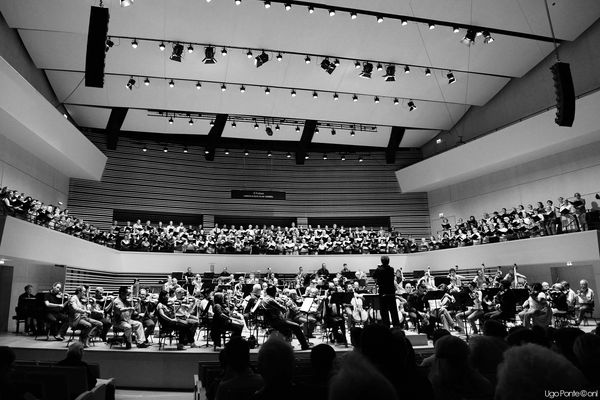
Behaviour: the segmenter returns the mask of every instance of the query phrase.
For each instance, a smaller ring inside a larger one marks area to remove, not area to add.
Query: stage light
[[[314,131],[315,134],[319,134],[320,131],[318,127],[316,127]]]
[[[269,87],[266,87],[265,90],[265,94],[268,95],[270,94],[270,90]]]
[[[229,155],[230,153],[228,149],[225,149],[224,152],[225,155]]]
[[[221,51],[221,54],[222,56],[226,56],[227,54],[227,50],[224,46]]]
[[[236,128],[237,126],[237,125],[236,121],[232,121],[232,125],[231,123],[232,128]]]
[[[266,134],[269,136],[273,136],[273,132],[272,128],[267,126],[265,129]]]
[[[484,43],[487,44],[492,43],[494,40],[489,31],[483,31],[482,34],[484,37]]]
[[[182,62],[181,61],[183,50],[183,45],[182,45],[178,43],[173,46],[172,55],[170,56],[170,60],[178,62]]]
[[[209,124],[212,128],[215,124],[214,120],[210,120]]]
[[[360,62],[359,61],[355,61],[354,65],[355,69],[359,69],[361,66]]]
[[[352,129],[350,132],[350,136],[353,137],[355,136],[355,131]]]
[[[313,91],[313,98],[316,99],[318,98],[318,93],[315,91]]]
[[[294,97],[296,96],[296,92],[295,89],[292,89],[291,92],[291,96]]]
[[[195,86],[197,90],[200,90],[202,86],[200,82],[198,81]]]
[[[247,58],[251,59],[253,56],[252,51],[250,50],[248,50],[246,54]]]
[[[458,26],[454,26],[453,29],[453,33],[458,33],[460,32],[460,28]]]
[[[109,38],[108,38],[105,43],[105,52],[108,52],[110,48],[112,48],[114,46],[114,42]]]
[[[188,148],[186,147],[188,146],[184,147],[183,152],[184,153],[188,153]]]
[[[405,66],[404,68],[404,72],[405,74],[409,74],[410,72],[410,68],[409,66]]]
[[[310,64],[311,62],[311,58],[307,55],[306,54],[305,60],[304,60],[306,64]]]
[[[366,79],[371,79],[372,72],[373,68],[373,66],[371,63],[367,62],[363,64],[363,68],[359,76]]]
[[[336,132],[334,128],[331,129],[331,134],[332,136],[336,135]]]
[[[436,29],[434,28],[436,27],[435,24],[431,23],[430,23],[429,22],[428,27],[430,30]]]
[[[150,82],[149,78],[146,77],[144,81],[144,85],[147,86],[151,85],[150,84]]]
[[[267,0],[268,1],[264,1],[264,7],[267,9],[271,7],[271,2]]]
[[[328,158],[326,153],[324,153],[323,156],[323,160],[327,160]]]
[[[133,39],[131,43],[132,48],[136,49],[138,47],[138,43],[136,39]]]
[[[135,78],[134,80],[133,75],[128,81],[126,85],[127,89],[131,90],[129,91],[133,90],[134,87],[136,83]]]
[[[358,162],[361,163],[363,162],[363,158],[361,157],[359,157]]]
[[[336,64],[331,62],[330,61],[328,58],[325,58],[320,64],[322,69],[329,74],[332,74],[336,68]]]
[[[345,155],[341,155],[341,161],[345,161],[346,159]]]
[[[475,43],[476,33],[477,32],[473,29],[468,29],[465,35],[460,41],[462,43],[468,46],[469,46]]]
[[[311,14],[315,13],[314,12],[314,7],[312,6],[308,6],[308,12]]]
[[[224,92],[226,91],[226,85],[223,83],[221,86],[221,91]]]
[[[284,6],[286,11],[292,10],[291,9],[292,7],[290,3],[285,3]]]
[[[374,101],[375,104],[379,104],[380,100],[379,97],[375,96]]]
[[[268,158],[272,157],[272,152],[270,151],[268,151],[267,156],[268,157],[270,157]]]
[[[358,101],[358,97],[355,93],[352,98],[353,102],[357,102]]]
[[[441,144],[442,143],[442,139],[441,138],[437,138],[439,139],[436,139],[436,144]]]
[[[291,153],[289,151],[286,155],[286,159],[287,157],[288,159],[292,157]]]
[[[173,82],[172,78],[168,84],[170,88],[173,88],[175,85],[174,80]]]
[[[304,158],[305,158],[305,160],[309,159],[309,154],[307,153]]]
[[[332,17],[335,16],[335,9],[330,9],[329,11],[329,15]]]
[[[168,148],[166,145],[163,149],[163,152],[166,153],[168,152]]]
[[[278,53],[276,57],[277,61],[282,61],[282,54],[280,53]]]
[[[299,126],[296,126],[295,131],[297,133],[301,132],[300,131],[300,130]]]
[[[356,18],[357,20],[357,13],[355,12],[351,12],[351,19],[355,20]]]
[[[386,66],[386,72],[384,76],[383,76],[386,82],[394,82],[395,80],[395,66],[393,65],[390,65]]]
[[[383,67],[381,63],[378,63],[376,67],[377,71],[382,71],[383,69]]]
[[[255,130],[258,130],[259,128],[259,126],[257,122],[255,122],[254,127]]]
[[[430,75],[431,77],[431,70],[428,68],[426,68],[425,71],[425,76],[429,77]]]
[[[244,85],[243,84],[240,88],[240,92],[243,93],[245,93],[246,90]]]
[[[340,64],[340,63],[339,59],[336,58],[334,61],[334,64],[337,68]]]
[[[215,54],[215,48],[211,46],[209,46],[205,48],[205,58],[201,61],[205,64],[214,64],[216,63]]]
[[[383,21],[383,17],[382,16],[378,16],[377,18],[377,22],[380,23],[384,22]]]
[[[405,19],[401,19],[401,24],[402,26],[406,26],[408,23],[409,22]]]
[[[334,93],[333,98],[334,101],[337,101],[339,99],[339,95],[336,93]]]
[[[210,150],[209,149],[205,149],[204,152],[206,154],[210,154]]]
[[[278,131],[280,130],[280,126],[277,124],[276,123],[275,130]]]
[[[261,67],[264,64],[269,61],[269,57],[268,54],[263,51],[255,58],[255,64],[257,68]],[[250,56],[252,55],[250,51],[249,50]]]
[[[131,6],[134,2],[134,0],[120,0],[120,6],[122,7],[126,7]]]
[[[147,152],[148,150],[147,146],[143,146],[142,150],[143,152]]]
[[[398,98],[394,98],[393,103],[394,105],[398,105],[399,103],[399,102]]]
[[[193,119],[191,118],[190,117],[189,124],[189,125],[193,125],[194,123]]]
[[[412,111],[418,108],[416,106],[415,104],[411,99],[407,104],[408,108],[409,106],[409,111]]]
[[[191,43],[187,48],[188,53],[193,53],[194,49]]]
[[[168,121],[170,125],[171,123],[171,126],[174,122],[173,118],[171,116]]]
[[[241,4],[241,0],[234,0],[234,4],[236,5],[240,5]]]
[[[250,155],[249,154],[248,150],[244,150],[244,155],[246,156]]]
[[[447,75],[446,75],[448,79],[448,84],[452,84],[457,81],[456,80],[452,72],[450,70]]]

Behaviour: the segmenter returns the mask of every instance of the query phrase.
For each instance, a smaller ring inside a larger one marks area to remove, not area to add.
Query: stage
[[[108,344],[101,342],[95,342],[93,346],[85,350],[84,361],[101,365],[101,378],[114,377],[118,388],[193,390],[194,386],[194,374],[198,374],[198,362],[217,362],[219,351],[214,351],[211,342],[210,347],[187,348],[183,350],[177,350],[175,344],[166,346],[159,350],[156,338],[150,347],[143,349],[134,347],[129,350],[115,346],[111,349]],[[33,336],[19,335],[10,333],[0,335],[0,346],[9,346],[15,351],[17,360],[58,361],[64,358],[66,354],[66,340],[61,342],[51,338],[47,341],[45,336],[35,340]],[[407,336],[412,343],[418,355],[431,354],[434,349],[424,336],[407,332]],[[302,351],[298,342],[295,338],[292,342],[297,359],[305,359],[310,357],[310,350]],[[339,357],[352,350],[352,346],[332,345]],[[309,339],[312,344],[326,343],[321,334],[317,333],[317,338]],[[256,359],[259,347],[251,350],[251,359]],[[205,343],[204,338],[200,337],[197,344]],[[262,343],[261,336],[258,342]]]

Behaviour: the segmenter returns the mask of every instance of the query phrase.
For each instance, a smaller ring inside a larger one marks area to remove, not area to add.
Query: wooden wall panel
[[[358,155],[348,154],[346,162],[335,158],[332,153],[327,161],[316,154],[303,165],[296,165],[293,158],[287,159],[283,153],[275,153],[271,159],[263,152],[252,152],[246,157],[239,151],[233,150],[227,157],[219,149],[214,162],[204,161],[203,149],[193,148],[185,155],[180,148],[164,153],[158,145],[150,146],[148,152],[141,152],[142,143],[121,137],[117,150],[111,151],[106,149],[104,136],[100,134],[89,134],[89,138],[109,157],[101,182],[74,179],[70,181],[69,202],[70,212],[102,228],[109,227],[114,209],[175,213],[195,213],[205,215],[223,215],[244,216],[255,215],[298,218],[323,217],[388,216],[394,227],[406,234],[429,235],[428,201],[426,193],[401,193],[394,173],[397,169],[421,160],[419,150],[399,151],[396,164],[386,165],[384,153],[367,155],[361,154],[366,161],[358,163]],[[260,200],[230,199],[231,189],[277,191],[287,192],[286,200]]]

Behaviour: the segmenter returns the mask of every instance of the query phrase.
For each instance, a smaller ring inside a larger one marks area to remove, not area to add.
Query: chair
[[[592,306],[591,308],[586,310],[582,312],[583,321],[585,326],[588,326],[588,323],[589,319],[593,319],[596,325],[598,325],[598,321],[594,316],[593,318],[594,307]]]
[[[116,328],[114,326],[112,327],[113,331],[113,336],[109,339],[107,339],[107,343],[112,350],[112,345],[117,345],[117,344],[122,347],[126,342],[124,332],[122,329]]]
[[[175,334],[175,329],[169,327],[169,328],[162,324],[160,320],[158,320],[158,327],[159,331],[158,334],[158,338],[159,350],[165,347],[165,343],[168,338],[171,347],[174,337],[178,345],[178,338]]]
[[[22,316],[20,316],[18,311],[18,307],[15,307],[15,311],[16,315],[15,315],[11,318],[16,321],[16,329],[15,333],[18,334],[20,333],[20,324],[22,323],[24,326],[25,328],[26,324],[26,318]]]

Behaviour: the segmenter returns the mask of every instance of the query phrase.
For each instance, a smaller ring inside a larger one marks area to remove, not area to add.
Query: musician
[[[462,286],[462,281],[467,279],[465,277],[456,273],[456,268],[451,268],[450,267],[448,276],[446,277],[451,280],[448,286],[448,290],[451,292],[458,292]]]
[[[203,284],[202,279],[200,274],[196,274],[192,282],[193,288],[193,290],[192,295],[196,297],[201,295],[202,293],[202,288]]]
[[[316,276],[324,279],[327,280],[330,274],[326,267],[326,263],[322,263],[321,268],[316,272]]]
[[[420,278],[417,282],[417,286],[419,286],[422,282],[428,290],[436,290],[437,288],[435,284],[435,280],[430,271],[430,267],[428,267],[428,268],[425,272],[423,277]]]
[[[107,334],[110,329],[112,325],[110,318],[110,314],[112,303],[112,299],[104,295],[104,291],[103,287],[96,287],[94,295],[90,300],[91,302],[91,311],[90,316],[94,319],[101,322],[103,326],[99,336],[105,343],[107,338]]]
[[[235,318],[225,305],[224,295],[221,291],[214,294],[213,301],[213,322],[211,330],[211,339],[213,340],[215,347],[221,347],[221,336],[226,331],[232,331],[232,337],[240,337],[244,326],[243,321],[240,321],[239,318]]]
[[[461,326],[456,324],[454,320],[449,313],[447,308],[450,304],[455,302],[454,297],[449,294],[448,286],[441,284],[439,290],[444,293],[442,298],[438,300],[429,300],[430,315],[440,320],[444,328],[449,331],[453,329],[459,332],[463,332]]]
[[[532,324],[547,327],[550,323],[552,314],[545,294],[542,289],[541,283],[534,283],[531,288],[529,297],[523,304],[523,310],[518,314],[523,323],[524,327],[529,328]]]
[[[593,290],[589,288],[589,285],[587,280],[584,279],[580,281],[580,288],[577,292],[577,304],[576,309],[578,310],[577,325],[581,324],[583,319],[584,313],[588,312],[594,308],[594,294]]]
[[[268,267],[265,274],[264,281],[268,283],[268,284],[272,284],[276,285],[275,281],[276,281],[275,275],[270,267]]]
[[[253,317],[252,312],[256,308],[257,304],[261,300],[262,288],[258,283],[253,285],[251,293],[245,297],[242,303],[242,313],[245,320],[249,320]]]
[[[80,286],[75,289],[75,294],[69,298],[67,307],[69,318],[69,324],[73,330],[79,329],[81,332],[79,341],[83,344],[84,349],[85,348],[89,347],[89,342],[90,336],[93,336],[102,326],[101,322],[89,317],[90,311],[82,304],[82,300],[86,294],[86,289],[82,286]]]
[[[484,316],[483,303],[483,298],[482,291],[478,287],[476,282],[474,281],[468,283],[468,294],[474,305],[468,307],[466,311],[460,312],[456,314],[456,318],[459,325],[464,329],[464,320],[468,321],[471,327],[473,334],[478,334],[478,330],[477,328],[476,321],[480,319]]]
[[[357,271],[355,271],[355,277],[357,281],[360,281],[366,279],[366,273],[364,271],[357,269]]]
[[[373,277],[376,281],[378,287],[378,291],[380,302],[380,311],[383,325],[389,328],[390,322],[389,314],[391,314],[392,325],[395,327],[400,326],[400,323],[395,301],[395,290],[396,292],[394,270],[389,264],[389,257],[386,255],[381,256],[381,263],[373,273]]]
[[[183,321],[187,325],[189,330],[188,341],[183,343],[185,345],[189,345],[196,348],[194,340],[197,329],[199,325],[198,311],[195,298],[187,296],[187,292],[182,288],[178,288],[175,292],[174,307],[176,319]]]
[[[33,293],[33,286],[29,284],[24,287],[24,293],[19,295],[16,309],[17,317],[25,320],[25,334],[31,333],[35,331],[35,301],[36,297]]]
[[[50,334],[53,335],[56,340],[60,341],[64,340],[64,337],[68,328],[68,323],[69,319],[64,308],[65,304],[64,302],[65,297],[61,291],[62,287],[61,282],[55,282],[49,292],[44,295],[45,315],[47,321],[49,321],[50,327]]]
[[[350,272],[349,267],[348,269],[347,263],[343,263],[343,266],[340,272],[343,273],[345,273]]]
[[[303,271],[303,267],[299,265],[298,272],[295,279],[296,283],[296,288],[299,288],[304,286],[307,278],[307,274]]]
[[[190,342],[194,343],[194,336],[186,322],[176,317],[173,303],[169,303],[169,293],[163,290],[159,294],[156,312],[157,319],[161,327],[161,331],[169,332],[176,331],[178,334],[178,341],[177,350],[184,350],[184,344]]]
[[[337,292],[329,290],[327,296],[324,300],[324,309],[323,324],[327,327],[331,328],[332,333],[331,341],[337,343],[347,345],[345,321],[343,314],[344,312],[343,305],[340,303],[333,302],[332,294]]]
[[[505,280],[512,284],[510,285],[514,288],[523,287],[526,285],[527,279],[526,281],[526,276],[517,272],[517,268],[515,263],[513,270],[508,271],[508,272],[504,278],[504,280]]]
[[[183,278],[185,281],[183,287],[187,290],[190,295],[193,295],[195,287],[194,283],[194,279],[195,275],[192,271],[192,267],[188,267],[186,272],[183,274]]]
[[[551,302],[552,308],[552,313],[555,314],[558,312],[560,313],[564,313],[568,312],[569,308],[567,302],[567,297],[562,284],[560,283],[555,283],[548,292],[548,296]]]
[[[429,335],[433,332],[433,327],[430,323],[429,318],[429,314],[427,311],[427,303],[425,300],[425,295],[427,292],[427,287],[424,283],[420,283],[417,286],[417,290],[409,295],[407,301],[405,308],[408,313],[409,318],[418,329],[419,332],[424,332]]]
[[[569,310],[573,310],[575,308],[577,301],[577,296],[576,292],[571,289],[570,286],[569,282],[565,281],[562,281],[561,284],[564,292],[566,296],[567,305]]]
[[[135,332],[137,339],[137,348],[145,348],[149,346],[145,336],[142,323],[131,318],[132,315],[135,310],[131,301],[131,287],[127,286],[121,286],[119,289],[119,295],[113,302],[113,327],[123,331],[126,342],[126,349],[131,349],[132,345],[132,332]]]
[[[481,269],[477,270],[477,275],[473,278],[472,282],[475,283],[475,287],[478,289],[482,289],[484,285],[488,285],[489,284],[489,280],[486,276],[482,267]],[[501,276],[501,271],[500,273],[500,278]]]
[[[501,290],[496,295],[493,300],[493,306],[494,311],[488,312],[483,316],[487,319],[494,319],[505,320],[513,318],[516,313],[516,300],[513,293],[510,289],[511,283],[504,279],[501,283]]]
[[[268,286],[265,292],[265,296],[262,301],[262,305],[264,309],[265,316],[265,320],[272,328],[281,332],[284,334],[290,331],[296,336],[301,345],[301,350],[306,350],[310,348],[310,346],[301,328],[298,324],[284,318],[283,315],[286,311],[285,307],[275,300],[276,292],[276,286]]]
[[[144,328],[144,332],[146,337],[147,338],[154,333],[156,322],[156,318],[155,313],[157,305],[157,301],[155,300],[153,301],[145,288],[141,288],[139,292],[139,302],[137,305],[137,320],[141,322]]]

